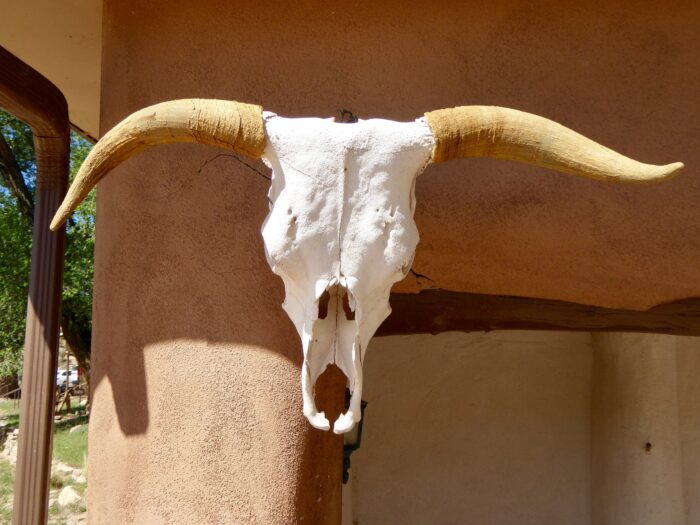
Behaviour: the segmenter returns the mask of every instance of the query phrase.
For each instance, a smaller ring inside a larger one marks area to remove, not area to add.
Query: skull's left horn
[[[112,169],[130,156],[156,145],[183,142],[206,144],[217,146],[256,158],[261,156],[265,147],[265,137],[261,106],[231,101],[200,99],[184,99],[161,103],[137,111],[119,123],[102,138],[86,158],[64,200],[53,219],[50,229],[55,230],[62,226],[71,214],[93,187]]]
[[[464,106],[425,113],[426,120],[435,138],[435,146],[432,156],[434,163],[462,157],[488,157],[512,160],[595,179],[625,182],[644,182],[665,180],[675,175],[684,166],[680,162],[659,166],[641,163],[613,151],[557,123],[542,117],[508,108],[485,106]]]

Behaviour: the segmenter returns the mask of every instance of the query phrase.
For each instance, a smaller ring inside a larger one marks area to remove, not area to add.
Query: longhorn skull
[[[154,145],[177,142],[190,142],[214,145],[263,160],[273,171],[269,195],[270,211],[261,229],[269,265],[284,282],[286,296],[283,306],[298,331],[303,346],[302,389],[304,414],[314,427],[328,431],[330,423],[314,404],[314,383],[329,364],[336,363],[345,374],[352,394],[349,409],[334,422],[334,433],[348,432],[359,419],[362,384],[362,364],[367,346],[376,329],[390,313],[389,298],[391,287],[409,272],[419,235],[413,219],[415,179],[430,162],[441,162],[456,158],[482,156],[514,160],[589,178],[626,182],[660,181],[671,177],[684,166],[680,163],[658,166],[643,164],[616,153],[555,122],[530,114],[500,107],[468,106],[430,112],[413,122],[404,123],[375,119],[346,124],[315,118],[288,119],[264,111],[258,106],[228,101],[189,99],[157,104],[134,113],[109,131],[88,155],[50,227],[57,230],[101,178],[121,161]]]

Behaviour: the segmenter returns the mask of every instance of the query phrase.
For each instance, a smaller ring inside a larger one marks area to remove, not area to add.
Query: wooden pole
[[[68,180],[69,156],[69,125],[67,104],[62,94],[51,82],[0,46],[0,105],[30,126],[34,134],[37,170],[32,252],[23,369],[23,385],[20,409],[20,428],[13,511],[13,525],[43,525],[47,521],[59,326],[59,313],[63,266],[64,230],[54,233],[49,230],[49,224],[65,193]]]

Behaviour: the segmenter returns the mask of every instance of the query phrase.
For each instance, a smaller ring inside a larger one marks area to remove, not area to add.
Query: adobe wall
[[[700,56],[696,34],[700,11],[689,2],[671,9],[638,2],[554,2],[534,5],[524,1],[413,4],[390,2],[345,6],[324,2],[272,2],[235,6],[226,0],[142,2],[108,0],[104,6],[101,132],[135,110],[158,101],[186,97],[212,97],[260,103],[283,116],[330,116],[343,107],[362,117],[412,119],[431,109],[466,104],[501,104],[551,117],[639,160],[660,163],[684,160],[688,176],[654,187],[606,185],[501,161],[467,160],[429,168],[417,183],[417,221],[422,239],[413,269],[429,277],[431,286],[476,292],[546,297],[604,306],[646,307],[657,303],[700,294],[700,242],[698,162]],[[228,522],[287,523],[304,515],[308,522],[334,522],[340,503],[320,504],[314,495],[333,493],[340,471],[323,458],[339,454],[339,440],[309,429],[301,414],[299,383],[300,343],[281,307],[282,285],[265,263],[259,229],[267,210],[267,179],[219,150],[197,146],[170,146],[150,151],[125,163],[99,185],[98,202],[93,350],[94,399],[90,435],[90,518],[93,523],[207,523]],[[570,450],[583,428],[578,414],[565,434],[561,451]],[[484,381],[496,381],[514,350],[491,364]],[[546,417],[518,415],[535,437]],[[406,340],[408,351],[430,354],[422,338]],[[579,383],[566,403],[580,403],[586,385]],[[507,425],[507,414],[495,407],[490,417]],[[561,465],[583,462],[562,452]],[[419,286],[409,280],[397,289],[414,292]],[[570,474],[579,481],[586,477],[576,467]]]
[[[596,334],[565,332],[498,331],[487,333],[387,337],[374,340],[365,359],[365,423],[361,449],[352,455],[351,484],[344,492],[344,524],[373,524],[476,523],[487,525],[532,525],[547,524],[596,525],[631,523],[638,525],[692,525],[700,520],[700,433],[698,376],[700,372],[700,338],[634,334]]]
[[[352,508],[360,525],[386,524],[471,523],[489,525],[528,525],[547,524],[590,525],[591,509],[590,501],[592,340],[589,333],[514,331],[472,334],[449,333],[436,336],[400,336],[377,339],[370,345],[365,363],[365,394],[367,404],[362,446],[352,457]]]

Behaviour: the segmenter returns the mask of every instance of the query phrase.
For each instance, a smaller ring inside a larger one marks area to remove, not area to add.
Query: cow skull
[[[88,156],[50,227],[58,229],[102,176],[126,158],[153,145],[176,142],[191,142],[215,145],[264,160],[272,170],[269,213],[261,230],[271,270],[283,279],[286,295],[283,307],[295,325],[303,344],[302,387],[304,414],[314,427],[327,431],[331,426],[324,413],[316,410],[313,385],[328,365],[334,363],[345,373],[352,395],[349,408],[334,424],[334,433],[346,433],[359,421],[364,353],[372,336],[390,312],[389,301],[391,286],[409,272],[419,235],[413,219],[415,179],[429,163],[464,157],[483,156],[515,160],[590,178],[628,182],[642,182],[668,179],[684,166],[680,163],[658,166],[642,164],[606,148],[554,122],[531,114],[498,107],[468,106],[431,112],[411,123],[374,119],[344,125],[329,119],[304,118],[290,119],[265,112],[258,106],[226,101],[191,99],[161,103],[134,113],[105,135]]]
[[[284,281],[286,293],[284,308],[295,325],[303,344],[302,386],[305,415],[314,427],[327,431],[330,426],[323,412],[316,411],[312,386],[328,365],[334,363],[346,374],[352,395],[349,410],[334,423],[334,433],[346,432],[359,420],[363,356],[370,339],[390,312],[389,296],[392,285],[403,278],[410,268],[419,236],[413,219],[415,178],[428,163],[435,142],[426,122],[399,123],[385,120],[368,120],[346,125],[322,119],[288,119],[269,114],[265,120],[268,144],[263,156],[274,174],[270,191],[271,210],[263,226],[262,233],[270,266]]]

